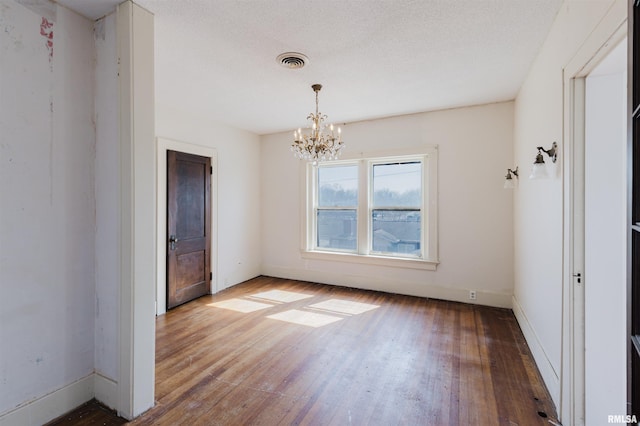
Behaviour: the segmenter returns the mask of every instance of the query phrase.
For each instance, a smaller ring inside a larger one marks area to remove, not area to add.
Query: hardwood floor
[[[46,424],[46,426],[86,425],[117,426],[127,424],[127,421],[117,416],[116,413],[106,407],[94,399],[82,405],[71,412],[64,415],[57,419]]]
[[[544,386],[513,314],[507,310],[263,277],[259,277],[212,296],[205,296],[157,318],[156,377],[156,406],[132,423],[138,425],[282,425],[296,424],[331,425],[546,425],[556,417],[550,397]]]

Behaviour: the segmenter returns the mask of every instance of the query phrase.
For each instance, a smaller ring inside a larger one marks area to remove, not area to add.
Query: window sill
[[[369,255],[361,255],[349,253],[318,251],[313,251],[301,250],[301,257],[306,259],[330,261],[334,261],[382,266],[402,268],[408,268],[422,270],[435,271],[439,262],[432,260],[405,258],[395,258],[383,256]]]

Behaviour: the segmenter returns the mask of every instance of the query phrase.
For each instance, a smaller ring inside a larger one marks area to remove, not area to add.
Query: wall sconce
[[[505,177],[504,188],[505,189],[513,189],[517,187],[517,180],[519,176],[518,173],[518,167],[516,167],[515,170],[509,169],[507,169],[507,173]],[[515,176],[515,179],[512,177]]]
[[[557,160],[558,150],[558,146],[556,142],[553,142],[552,147],[548,150],[546,150],[542,147],[537,147],[538,151],[534,162],[532,168],[531,173],[529,177],[531,179],[541,179],[549,177],[542,153],[546,153],[551,159],[554,164]]]

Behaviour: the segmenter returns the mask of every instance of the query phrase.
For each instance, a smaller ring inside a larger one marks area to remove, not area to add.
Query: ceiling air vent
[[[293,69],[299,69],[304,67],[310,60],[304,55],[300,53],[292,52],[288,52],[279,55],[276,59],[279,64],[286,68]]]

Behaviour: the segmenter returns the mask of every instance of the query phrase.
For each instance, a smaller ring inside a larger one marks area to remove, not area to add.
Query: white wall
[[[557,406],[559,402],[560,382],[562,317],[563,249],[563,183],[561,170],[556,170],[556,175],[548,180],[529,181],[525,176],[536,154],[536,146],[550,147],[553,140],[558,142],[561,152],[558,164],[562,164],[563,148],[563,67],[568,63],[615,1],[568,1],[563,4],[548,36],[516,100],[515,107],[515,163],[522,167],[524,176],[516,193],[514,207],[515,259],[515,283],[514,310],[520,313],[518,317],[546,384]]]
[[[213,207],[213,214],[217,213],[218,235],[212,235],[217,241],[217,271],[213,271],[215,287],[211,291],[215,292],[260,275],[260,228],[261,222],[260,189],[261,171],[263,161],[260,156],[260,145],[258,136],[249,132],[233,128],[216,122],[209,117],[201,116],[199,111],[190,111],[188,106],[174,107],[170,99],[164,99],[162,87],[156,87],[156,133],[158,137],[216,149],[218,169],[215,175],[217,182],[211,182],[216,186],[218,205]],[[164,239],[164,235],[158,235],[159,247]],[[158,209],[166,209],[166,206],[158,206]]]
[[[120,267],[120,196],[120,159],[118,124],[118,77],[116,43],[116,15],[113,13],[95,23],[96,68],[95,82],[95,108],[96,144],[95,177],[96,210],[95,279],[96,283],[95,368],[97,373],[113,382],[118,380],[118,339]]]
[[[67,9],[36,1],[30,9],[11,0],[0,0],[0,179],[0,289],[0,415],[19,405],[69,385],[94,372],[95,286],[94,237],[95,221],[94,166],[95,140],[93,124],[94,101],[93,72],[94,48],[92,23]],[[53,51],[47,47],[47,39],[40,34],[43,16],[53,24]],[[44,421],[36,416],[29,421],[36,424]]]
[[[623,56],[617,72],[603,75],[599,72],[609,59],[611,55],[586,79],[585,196],[585,402],[587,424],[606,424],[608,415],[626,413],[626,340],[626,192],[626,110],[627,106],[626,41],[616,49],[622,49]]]
[[[290,153],[291,136],[289,132],[262,136],[262,272],[268,275],[443,299],[468,301],[468,289],[477,289],[478,303],[499,306],[510,306],[513,286],[513,229],[512,214],[513,192],[502,189],[507,168],[512,168],[513,102],[487,105],[402,116],[350,124],[343,127],[343,136],[346,142],[345,153],[402,149],[424,145],[438,145],[439,223],[439,246],[440,262],[436,272],[420,270],[304,259],[300,257],[301,239],[301,163]]]

